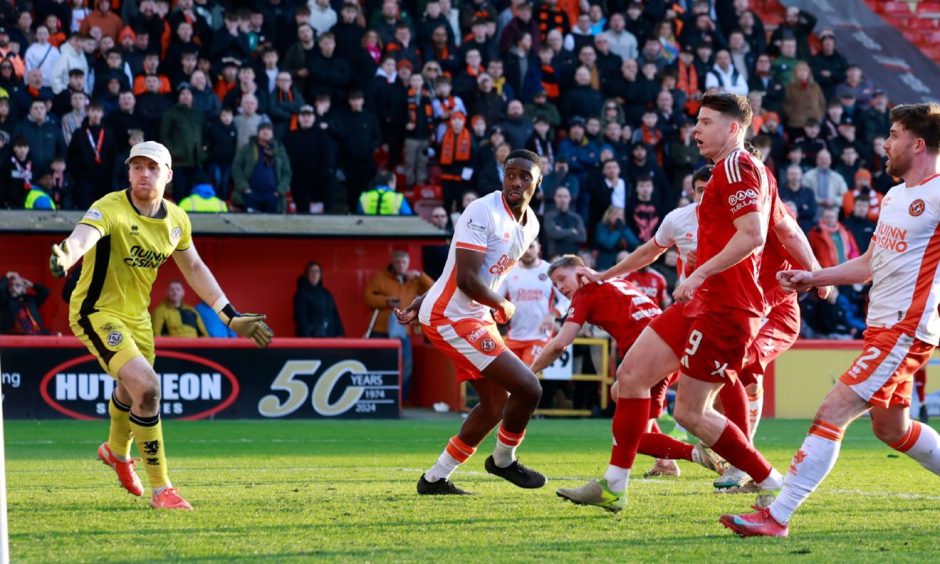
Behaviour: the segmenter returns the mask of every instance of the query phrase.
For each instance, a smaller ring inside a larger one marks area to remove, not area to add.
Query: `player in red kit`
[[[630,273],[624,279],[637,287],[659,307],[666,307],[671,301],[668,295],[668,284],[664,276],[649,267]]]
[[[549,268],[549,275],[560,292],[571,301],[566,320],[559,332],[543,349],[541,353],[531,366],[532,371],[538,373],[554,362],[574,340],[583,324],[588,323],[602,328],[614,338],[620,357],[630,349],[648,322],[662,312],[638,287],[623,279],[615,279],[604,282],[585,284],[577,272],[584,267],[583,259],[574,255],[564,255],[554,261]],[[723,463],[714,453],[700,445],[693,446],[659,432],[657,427],[653,432],[646,432],[638,451],[658,459],[688,460],[720,473],[723,469]],[[649,413],[651,424],[665,409],[666,391],[678,375],[672,374],[652,387],[651,394],[653,400]],[[618,511],[621,507],[611,506],[609,510]]]
[[[722,386],[734,380],[758,331],[764,309],[763,296],[757,277],[760,251],[765,243],[774,207],[769,188],[768,173],[762,163],[744,150],[744,137],[753,116],[746,98],[731,93],[705,94],[694,135],[702,155],[716,165],[699,207],[697,267],[673,293],[678,303],[653,320],[641,334],[618,368],[619,397],[612,425],[614,440],[610,462],[602,480],[567,490],[565,497],[575,502],[608,508],[625,503],[627,483],[636,454],[647,425],[650,408],[650,387],[674,370],[680,370],[675,419],[731,464],[746,471],[763,490],[777,491],[783,478],[751,444],[745,432],[713,408],[714,399]]]
[[[764,296],[765,312],[757,335],[749,348],[745,366],[739,371],[737,381],[723,387],[719,395],[725,415],[753,440],[760,420],[763,404],[763,376],[768,365],[783,352],[789,349],[798,338],[802,326],[797,294],[784,291],[777,282],[776,273],[792,269],[791,259],[809,271],[819,270],[820,266],[803,232],[799,227],[793,213],[780,200],[774,176],[768,176],[771,197],[775,202],[775,208],[783,212],[774,216],[762,254],[758,280]],[[758,491],[759,487],[751,481],[746,473],[731,465],[713,484],[720,492],[745,493]],[[830,286],[818,289],[819,296],[824,299],[831,290]]]

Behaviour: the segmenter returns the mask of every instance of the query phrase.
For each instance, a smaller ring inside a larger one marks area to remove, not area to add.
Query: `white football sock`
[[[771,515],[781,524],[787,524],[794,512],[813,492],[825,478],[834,466],[839,454],[841,443],[841,435],[837,438],[824,438],[811,433],[806,438],[792,460],[781,490],[770,508]]]
[[[514,445],[510,445],[497,438],[495,449],[492,454],[494,462],[498,467],[503,468],[507,467],[513,463],[516,459],[516,451],[518,444]]]
[[[624,492],[630,475],[630,469],[610,464],[605,473],[604,477],[610,490],[614,492]]]
[[[436,462],[425,474],[425,479],[429,482],[436,482],[442,479],[448,479],[451,474],[462,464],[451,456],[445,449],[439,457]]]
[[[906,436],[901,441],[899,446],[891,445],[915,460],[934,474],[940,475],[940,435],[932,427],[913,421]],[[914,442],[909,447],[904,443]],[[906,446],[906,450],[900,450]]]
[[[775,468],[771,468],[771,473],[762,481],[758,484],[761,489],[770,490],[779,490],[783,486],[784,478]]]

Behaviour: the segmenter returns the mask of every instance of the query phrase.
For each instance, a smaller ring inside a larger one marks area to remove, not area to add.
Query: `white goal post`
[[[0,384],[0,564],[5,564],[10,562],[9,555],[9,534],[7,512],[7,495],[5,465],[5,448],[3,428],[2,391],[2,384]],[[2,368],[0,368],[0,374],[2,374]]]

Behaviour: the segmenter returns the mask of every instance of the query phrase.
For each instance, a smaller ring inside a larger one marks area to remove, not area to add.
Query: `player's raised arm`
[[[544,346],[541,352],[530,367],[533,372],[537,374],[553,363],[573,341],[576,337],[581,328],[581,324],[570,322],[565,322],[555,337]]]
[[[53,275],[58,278],[64,277],[70,268],[76,264],[102,237],[102,233],[96,228],[86,224],[79,223],[66,240],[52,246],[52,253],[49,260],[50,268]]]
[[[774,225],[774,232],[787,252],[797,261],[802,268],[808,271],[819,271],[821,267],[804,233],[794,218],[788,214],[784,214],[783,218]],[[828,296],[832,288],[831,286],[819,286],[819,295],[822,299]]]
[[[486,254],[480,251],[461,248],[457,248],[455,253],[456,261],[456,277],[457,287],[468,297],[477,302],[490,307],[494,310],[494,319],[501,324],[508,322],[514,314],[515,308],[506,298],[491,290],[481,277],[480,270]]]
[[[763,221],[759,212],[749,212],[735,219],[733,223],[736,231],[723,249],[706,262],[698,267],[674,292],[675,299],[679,302],[688,302],[691,298],[692,292],[711,276],[724,271],[742,261],[764,245],[766,238],[766,234],[762,228]]]
[[[777,273],[777,278],[783,288],[789,291],[805,291],[813,287],[846,285],[866,283],[872,279],[871,257],[875,244],[871,244],[865,254],[835,266],[811,272],[794,270]]]
[[[638,248],[618,263],[597,275],[597,280],[607,280],[637,271],[651,264],[661,256],[668,248],[661,247],[655,241],[655,237],[651,239]]]
[[[214,276],[198,254],[193,244],[187,248],[174,252],[172,256],[187,282],[205,303],[210,304],[221,320],[241,337],[248,337],[254,340],[259,347],[266,347],[271,341],[273,337],[273,332],[264,322],[266,316],[262,314],[240,313],[230,304]]]

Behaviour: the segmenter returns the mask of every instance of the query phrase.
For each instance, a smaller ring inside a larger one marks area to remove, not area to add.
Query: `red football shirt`
[[[588,284],[580,288],[572,298],[566,321],[581,325],[588,323],[601,327],[615,339],[620,355],[625,354],[651,319],[662,312],[639,288],[622,279],[615,279],[598,284]]]
[[[736,232],[733,222],[737,219],[753,212],[761,213],[762,227],[766,234],[774,202],[770,199],[769,175],[763,164],[749,153],[739,150],[732,153],[716,164],[712,177],[707,185],[698,210],[699,223],[698,234],[698,265],[704,264],[724,249]],[[759,315],[764,311],[763,293],[758,282],[760,251],[753,253],[737,264],[709,278],[696,291],[686,311],[693,312],[739,309]]]
[[[638,288],[658,306],[662,306],[666,299],[668,288],[667,282],[663,275],[650,269],[644,271],[632,272],[623,278],[628,281]]]
[[[791,257],[774,232],[774,226],[783,218],[782,214],[787,214],[795,219],[795,214],[780,200],[776,182],[773,176],[768,176],[774,212],[770,219],[770,226],[761,259],[759,276],[758,280],[764,294],[765,306],[768,310],[785,301],[791,296],[780,287],[776,277],[777,272],[792,269]]]

